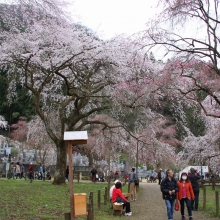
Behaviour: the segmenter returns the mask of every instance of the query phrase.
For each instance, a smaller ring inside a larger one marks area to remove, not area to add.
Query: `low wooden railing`
[[[207,196],[207,187],[212,187],[212,191],[214,191],[216,189],[216,185],[218,187],[220,187],[220,179],[210,179],[208,180],[201,180],[200,179],[199,184],[203,191],[203,195],[202,208],[204,210],[206,210]],[[220,209],[219,198],[219,191],[216,190],[215,193],[215,202],[214,200],[215,206],[215,213],[216,217],[219,217],[220,216],[219,213]]]

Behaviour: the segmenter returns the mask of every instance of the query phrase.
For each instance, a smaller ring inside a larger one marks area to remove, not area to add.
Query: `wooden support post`
[[[107,192],[108,187],[105,187],[105,191],[104,202],[105,206],[107,203],[107,196],[108,190]]]
[[[110,197],[109,193],[110,189],[110,185],[108,185],[107,188],[107,199],[106,197],[107,201],[110,201]]]
[[[107,188],[108,186],[108,193],[110,188],[111,177],[110,179],[110,175],[109,173],[108,179],[108,183]],[[107,198],[106,198],[109,202],[110,198],[109,193],[107,194]],[[106,196],[106,195],[105,194],[105,196]],[[104,196],[104,198],[105,198],[105,197]],[[105,201],[105,200],[104,199],[104,201]]]
[[[98,208],[100,208],[101,202],[101,190],[98,190]]]
[[[91,213],[92,219],[94,219],[94,208],[93,204],[94,206],[93,197],[93,192],[90,192],[90,199],[91,205],[91,209],[92,215]]]
[[[68,141],[68,150],[69,166],[69,178],[70,194],[70,208],[71,220],[75,219],[74,218],[74,201],[73,197],[74,193],[73,186],[73,175],[72,160],[72,145],[71,141]]]
[[[203,210],[207,209],[206,208],[206,187],[204,185],[203,190]]]
[[[201,188],[203,188],[204,182],[205,181],[201,180]]]
[[[215,190],[215,181],[216,180],[212,179],[212,190]]]
[[[78,170],[78,177],[77,175],[78,179],[78,183],[79,183],[80,177],[80,172]]]
[[[92,216],[92,212],[91,203],[88,203],[87,206],[88,210],[87,208],[88,211],[87,220],[93,220]],[[89,202],[90,202],[90,201],[89,200]]]
[[[73,143],[75,145],[87,144],[88,134],[87,136],[87,131],[67,131],[65,132],[64,133],[64,139],[66,142],[68,149],[69,168],[69,183],[70,191],[69,189],[70,197],[70,219],[73,220],[76,213],[78,216],[79,212],[78,214],[79,209],[75,211],[74,201],[75,197],[74,198],[73,180],[73,172],[72,153],[72,147]],[[86,212],[86,208],[82,211]],[[84,204],[85,205],[86,205],[85,201]],[[78,202],[75,203],[78,204]],[[84,212],[83,214],[85,214]]]
[[[219,217],[219,192],[217,191],[215,192],[216,206],[216,216]]]
[[[64,213],[64,219],[67,220],[71,220],[71,213]]]

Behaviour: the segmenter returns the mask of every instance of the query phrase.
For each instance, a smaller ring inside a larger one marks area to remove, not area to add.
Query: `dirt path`
[[[167,220],[167,218],[165,202],[162,198],[162,195],[160,190],[160,186],[156,183],[140,183],[140,192],[136,202],[131,201],[131,209],[133,213],[133,215],[129,217],[125,217],[123,218],[128,218],[134,220]],[[209,218],[205,217],[203,212],[201,211],[194,211],[193,214],[193,219],[196,220],[219,220],[219,218]],[[181,220],[181,216],[179,211],[174,211],[174,220]],[[185,214],[186,220],[188,220],[188,217],[187,210],[185,210]]]

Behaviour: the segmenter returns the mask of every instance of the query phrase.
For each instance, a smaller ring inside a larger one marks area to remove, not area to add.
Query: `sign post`
[[[68,148],[68,152],[69,170],[69,177],[70,195],[70,210],[71,220],[73,220],[75,215],[74,210],[74,194],[73,177],[73,172],[72,155],[72,146],[75,145],[87,144],[88,134],[87,136],[87,131],[66,131],[68,132],[64,132],[64,140],[66,141]]]
[[[10,163],[7,162],[6,165],[6,178],[7,180],[7,175],[10,167]]]

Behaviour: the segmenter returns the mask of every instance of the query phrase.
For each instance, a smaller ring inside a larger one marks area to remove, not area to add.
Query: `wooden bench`
[[[122,214],[123,206],[123,202],[122,204],[116,203],[112,203],[113,207],[113,215],[117,215],[121,216]]]
[[[123,204],[117,204],[116,202],[116,204],[112,202],[111,203],[111,207],[113,210],[113,215],[122,215],[123,213]],[[131,195],[131,193],[122,193],[124,197],[128,200],[129,200],[129,198]]]
[[[129,200],[129,198],[131,195],[131,193],[122,193],[123,196],[128,200]]]

